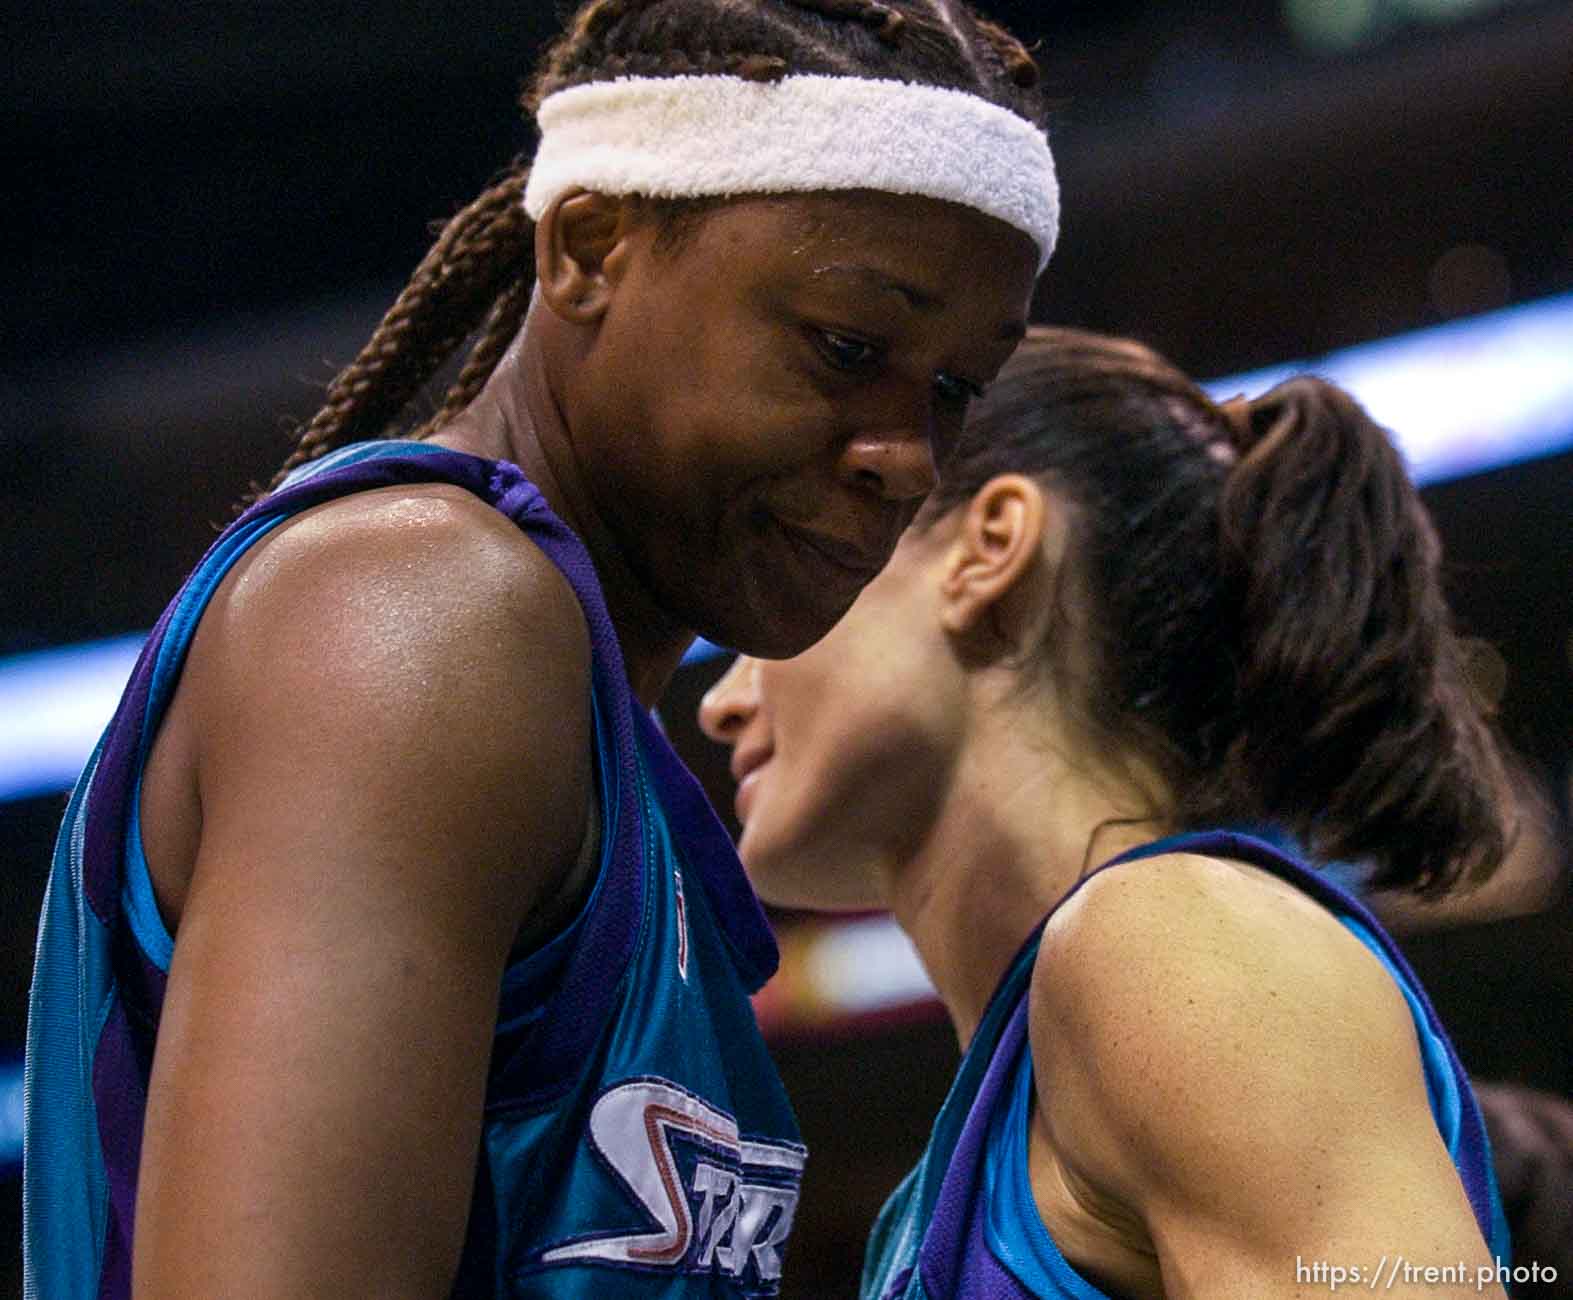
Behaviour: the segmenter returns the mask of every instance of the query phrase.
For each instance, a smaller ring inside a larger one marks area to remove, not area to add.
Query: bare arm
[[[1430,1112],[1416,1038],[1404,999],[1379,963],[1332,918],[1290,888],[1240,865],[1175,856],[1098,876],[1050,923],[1033,979],[1032,1032],[1041,1135],[1093,1204],[1119,1206],[1146,1237],[1137,1246],[1155,1253],[1166,1297],[1270,1297],[1327,1295],[1333,1267],[1344,1270],[1339,1281],[1364,1286],[1380,1268],[1380,1289],[1394,1297],[1503,1295],[1495,1284],[1476,1290],[1476,1271],[1493,1263]],[[1404,1270],[1449,1267],[1456,1283]]]
[[[573,594],[540,553],[483,505],[436,494],[413,501],[341,502],[286,530],[232,575],[204,620],[187,672],[202,819],[199,848],[179,923],[153,1067],[139,1185],[133,1280],[138,1297],[447,1296],[462,1242],[478,1147],[485,1078],[501,972],[521,921],[552,894],[583,833],[588,792],[588,648]]]

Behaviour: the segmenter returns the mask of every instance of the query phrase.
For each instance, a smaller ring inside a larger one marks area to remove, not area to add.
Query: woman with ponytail
[[[1370,890],[1440,895],[1488,876],[1513,837],[1501,757],[1469,686],[1439,587],[1437,539],[1390,440],[1345,393],[1309,377],[1221,406],[1145,346],[1071,330],[1035,330],[972,412],[934,491],[887,568],[825,640],[788,662],[741,658],[702,703],[705,730],[733,747],[742,858],[763,898],[786,907],[890,909],[913,939],[966,1052],[924,1158],[887,1205],[870,1244],[863,1294],[871,1300],[959,1297],[1311,1296],[1348,1283],[1411,1296],[1503,1294],[1493,1271],[1508,1249],[1481,1116],[1441,1027],[1400,955],[1360,898]]]
[[[765,654],[794,654],[826,632],[885,561],[931,485],[967,406],[1020,340],[1031,290],[1056,238],[1059,203],[1031,57],[959,0],[590,0],[547,53],[525,97],[540,146],[450,222],[359,356],[336,379],[278,479],[219,539],[160,623],[67,811],[41,925],[27,1052],[24,1252],[28,1297],[760,1297],[777,1293],[805,1153],[748,1001],[776,964],[775,944],[729,841],[648,713],[696,633]],[[409,414],[452,358],[454,382],[430,419]]]

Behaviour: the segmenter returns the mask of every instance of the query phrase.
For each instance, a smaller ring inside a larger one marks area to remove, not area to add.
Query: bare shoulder
[[[174,704],[185,712],[198,829],[158,1031],[139,1178],[136,1270],[148,1294],[304,1294],[325,1276],[354,1277],[366,1294],[406,1294],[411,1266],[446,1286],[463,1241],[503,971],[522,928],[570,908],[591,795],[588,634],[573,592],[543,554],[487,505],[454,488],[374,491],[305,513],[262,541],[229,573],[203,618]]]
[[[1094,990],[1135,998],[1145,1006],[1175,996],[1174,988],[1213,984],[1232,999],[1262,987],[1311,985],[1318,989],[1317,1003],[1344,990],[1359,998],[1393,985],[1378,962],[1335,916],[1295,886],[1254,865],[1194,854],[1172,854],[1132,862],[1093,875],[1058,909],[1045,928],[1038,964],[1045,996],[1052,999],[1057,988],[1078,996]]]
[[[571,587],[550,560],[508,520],[462,488],[435,487],[370,491],[307,511],[255,546],[222,584],[197,633],[182,690],[189,691],[203,795],[204,839],[222,831],[231,812],[252,835],[259,819],[297,817],[301,802],[329,807],[345,838],[394,826],[453,836],[446,849],[461,858],[467,853],[449,808],[465,808],[489,839],[488,861],[506,877],[509,863],[549,880],[558,862],[571,861],[584,827],[589,745],[589,642],[584,617]]]
[[[435,485],[364,492],[305,512],[256,545],[222,584],[199,632],[196,652],[215,675],[254,683],[258,675],[300,685],[323,671],[341,688],[406,687],[440,708],[430,673],[449,686],[468,673],[518,675],[522,651],[542,688],[562,677],[587,678],[590,651],[583,615],[568,581],[531,540],[486,503],[457,487]],[[206,641],[222,653],[206,654]]]
[[[1047,926],[1032,984],[1031,1043],[1038,1102],[1035,1139],[1090,1216],[1125,1225],[1131,1257],[1157,1258],[1166,1286],[1182,1294],[1299,1295],[1303,1292],[1286,1259],[1376,1259],[1385,1251],[1417,1260],[1489,1261],[1477,1222],[1432,1113],[1416,1034],[1403,996],[1381,963],[1340,922],[1292,887],[1247,864],[1178,855],[1133,863],[1095,876]]]
[[[485,502],[455,485],[435,485],[368,490],[303,511],[257,544],[237,566],[215,604],[227,608],[226,617],[246,617],[254,604],[287,605],[304,617],[339,617],[347,632],[389,615],[425,634],[440,637],[449,621],[489,620],[538,633],[546,631],[584,643],[582,616],[566,578],[521,530]]]
[[[1033,1053],[1043,1093],[1056,1107],[1080,1110],[1081,1125],[1064,1131],[1097,1136],[1082,1147],[1093,1166],[1133,1188],[1154,1170],[1202,1164],[1218,1175],[1215,1156],[1232,1150],[1248,1161],[1253,1144],[1240,1142],[1242,1116],[1251,1116],[1253,1136],[1296,1136],[1309,1107],[1342,1107],[1344,1117],[1375,1114],[1385,1101],[1424,1102],[1423,1078],[1406,1002],[1383,966],[1334,916],[1292,886],[1248,864],[1191,855],[1173,855],[1134,862],[1094,876],[1057,912],[1045,929],[1031,989]]]

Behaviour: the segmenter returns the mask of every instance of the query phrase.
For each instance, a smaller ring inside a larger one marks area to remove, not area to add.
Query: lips
[[[734,807],[739,823],[746,823],[761,770],[773,755],[773,750],[763,746],[735,749],[730,766],[736,785],[734,797]]]
[[[773,756],[773,750],[768,746],[754,745],[735,749],[730,762],[730,769],[735,782],[740,782],[753,771],[768,761]]]

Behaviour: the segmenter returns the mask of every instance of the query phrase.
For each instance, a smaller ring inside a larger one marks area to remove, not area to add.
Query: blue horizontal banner
[[[23,1098],[23,1068],[21,1062],[13,1060],[0,1063],[0,1178],[8,1178],[20,1172],[22,1154]]]
[[[1362,401],[1377,421],[1392,430],[1418,483],[1434,482],[1554,453],[1573,445],[1573,293],[1301,361],[1209,382],[1205,387],[1219,398],[1260,392],[1292,374],[1309,371],[1338,382]],[[61,792],[70,787],[112,711],[143,639],[140,635],[0,659],[0,801]],[[726,652],[699,640],[684,659],[691,664]]]

